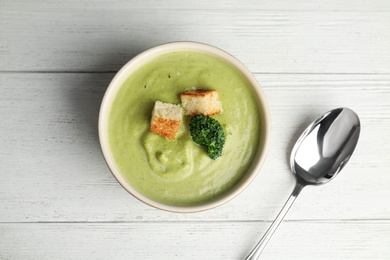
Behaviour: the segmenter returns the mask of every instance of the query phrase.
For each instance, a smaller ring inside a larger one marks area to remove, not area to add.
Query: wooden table
[[[289,169],[288,158],[294,142],[306,125],[321,114],[333,108],[344,106],[355,110],[361,118],[362,130],[358,146],[347,166],[335,180],[325,186],[305,188],[263,253],[261,259],[390,259],[390,0],[356,1],[348,0],[298,1],[220,1],[200,0],[193,2],[174,0],[126,1],[114,0],[24,1],[0,0],[0,259],[244,259],[265,232],[287,199],[294,185],[294,178]],[[109,171],[100,152],[97,130],[98,110],[105,90],[118,69],[138,53],[162,43],[185,40],[203,42],[222,48],[238,58],[253,72],[268,98],[272,120],[271,144],[265,165],[249,188],[232,201],[213,210],[191,214],[175,214],[154,209],[136,200],[120,186]]]

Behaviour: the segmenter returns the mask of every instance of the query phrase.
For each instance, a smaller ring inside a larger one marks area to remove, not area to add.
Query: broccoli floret
[[[198,144],[205,147],[207,149],[207,153],[211,159],[215,160],[222,155],[223,147],[225,143],[225,136],[222,127],[218,121],[210,117],[199,114],[201,115],[196,115],[192,117],[190,125],[191,136],[193,141]]]

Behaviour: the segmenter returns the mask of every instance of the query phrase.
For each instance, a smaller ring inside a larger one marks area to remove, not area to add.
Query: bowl
[[[109,168],[113,175],[122,186],[126,190],[136,198],[150,206],[166,211],[183,213],[188,212],[198,212],[214,208],[228,202],[242,192],[254,179],[257,175],[265,160],[269,144],[271,123],[270,120],[270,114],[266,98],[259,84],[251,72],[237,59],[228,53],[216,47],[207,44],[195,42],[173,42],[160,45],[147,50],[136,56],[121,68],[110,83],[106,91],[102,101],[99,116],[99,138],[102,152]],[[255,155],[248,169],[240,180],[231,188],[221,195],[214,199],[194,205],[186,205],[166,203],[156,200],[140,192],[126,179],[117,166],[114,160],[108,141],[108,119],[110,110],[110,106],[119,90],[126,80],[140,65],[157,56],[178,51],[188,51],[206,54],[217,58],[228,64],[245,79],[250,88],[253,97],[256,103],[260,118],[259,144]]]

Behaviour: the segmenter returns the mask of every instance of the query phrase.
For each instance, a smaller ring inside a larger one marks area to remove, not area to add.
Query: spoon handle
[[[262,251],[280,224],[291,207],[302,189],[305,185],[301,184],[302,183],[297,182],[295,187],[292,193],[280,212],[272,224],[259,242],[253,250],[246,259],[247,260],[257,260],[259,257]]]

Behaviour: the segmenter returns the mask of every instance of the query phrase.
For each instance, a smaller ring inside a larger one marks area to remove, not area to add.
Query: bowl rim
[[[222,205],[233,199],[249,186],[250,183],[254,180],[264,163],[268,150],[270,140],[271,124],[270,113],[268,103],[265,95],[260,85],[254,76],[244,64],[236,58],[227,52],[217,47],[204,43],[189,41],[179,41],[161,44],[146,50],[137,55],[129,61],[117,72],[106,90],[102,100],[99,113],[98,126],[99,140],[102,153],[105,161],[112,174],[123,188],[133,196],[142,202],[157,209],[164,210],[169,212],[184,213],[198,212],[208,210]],[[108,124],[107,121],[110,108],[111,102],[121,85],[128,77],[134,69],[147,60],[162,54],[176,51],[193,51],[207,54],[220,59],[228,64],[241,74],[243,78],[247,80],[251,88],[252,93],[256,93],[258,110],[262,109],[263,113],[259,111],[262,120],[265,125],[263,133],[264,137],[264,141],[259,143],[258,151],[249,169],[250,173],[246,173],[244,180],[240,180],[231,190],[219,196],[215,199],[198,205],[180,206],[167,204],[156,201],[144,195],[136,190],[124,177],[117,168],[113,158],[109,151],[107,128]]]

